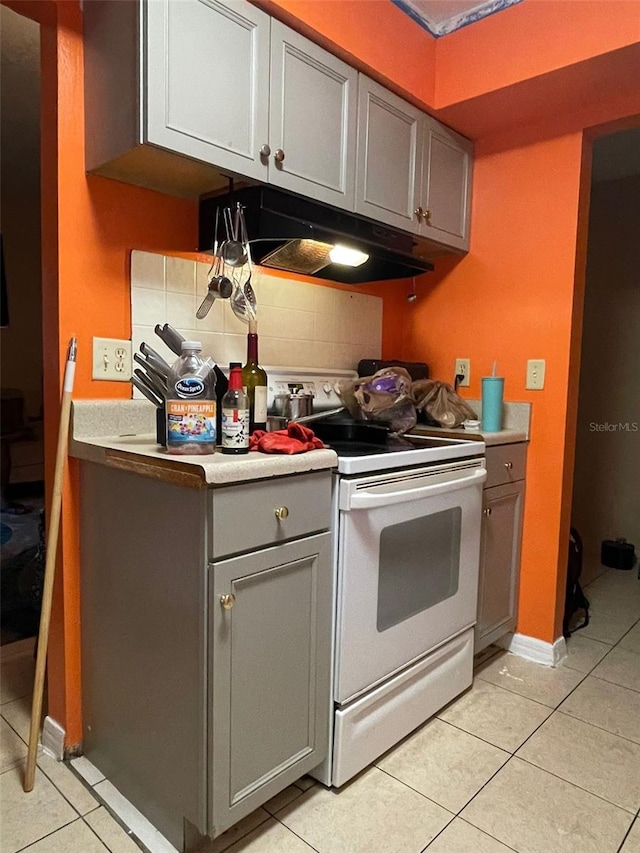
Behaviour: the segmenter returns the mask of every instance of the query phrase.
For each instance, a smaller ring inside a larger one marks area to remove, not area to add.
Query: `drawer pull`
[[[508,461],[504,463],[504,467],[508,470],[512,470],[513,466],[513,463],[510,461]]]
[[[483,515],[486,517],[490,516],[492,513],[492,509],[491,507],[487,507],[483,509]]]
[[[230,610],[233,606],[235,601],[235,595],[231,594],[220,595],[220,603],[222,607],[226,610]]]
[[[289,510],[285,505],[280,507],[276,507],[274,510],[275,517],[280,521],[286,519],[289,515]]]

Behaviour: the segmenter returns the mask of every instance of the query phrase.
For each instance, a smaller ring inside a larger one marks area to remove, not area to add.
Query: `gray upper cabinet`
[[[268,141],[270,152],[264,158],[269,164],[268,183],[347,209],[353,209],[355,193],[355,174],[357,98],[358,75],[355,69],[274,19],[272,23],[271,42],[270,123]]]
[[[85,6],[85,42],[86,170],[189,198],[226,185],[226,174],[263,181],[352,211],[354,204],[358,74],[351,67],[244,0],[126,0],[89,0]]]
[[[440,124],[430,117],[365,76],[360,74],[359,93],[357,181],[356,188],[356,211],[410,232],[422,235],[446,246],[464,251],[469,249],[469,223],[471,192],[472,143]]]
[[[423,151],[421,161],[421,177],[418,208],[422,208],[422,213],[419,217],[419,232],[425,236],[452,247],[465,251],[469,249],[469,235],[472,169],[472,143],[437,122],[428,116],[424,116]]]
[[[468,251],[472,153],[472,144],[330,53],[244,0],[86,0],[84,7],[86,170],[97,174],[192,199],[227,185],[228,175],[268,183],[434,240],[434,247]]]
[[[227,184],[227,173],[263,180],[267,171],[259,152],[268,132],[270,16],[243,0],[119,0],[87,0],[84,5],[85,91],[85,161],[87,171],[183,197],[194,198]]]
[[[144,23],[142,28],[144,77],[146,84],[143,88],[143,123],[144,141],[252,178],[264,178],[264,167],[260,158],[260,146],[267,137],[269,85],[268,69],[270,20],[268,15],[248,3],[232,3],[215,0],[154,0],[143,5]]]
[[[408,231],[417,231],[417,222],[414,211],[417,206],[418,194],[419,155],[422,143],[422,115],[419,110],[364,75],[360,75],[358,105],[358,153],[356,177],[356,211],[371,218]]]

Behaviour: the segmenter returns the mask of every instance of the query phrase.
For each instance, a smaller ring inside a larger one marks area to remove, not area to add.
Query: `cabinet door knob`
[[[419,222],[421,220],[424,215],[423,207],[419,206],[420,207],[416,208],[414,212]]]
[[[504,463],[504,467],[508,470],[511,470],[513,467],[513,463],[510,461],[508,461]]]
[[[260,150],[260,154],[262,157],[266,157],[270,156],[271,152],[271,149],[269,145],[265,143],[261,146]]]
[[[225,594],[220,596],[220,603],[222,607],[226,610],[230,610],[233,606],[235,601],[235,596],[232,594]]]
[[[274,510],[275,517],[280,521],[286,519],[289,514],[289,510],[285,505],[280,507],[276,507]]]
[[[284,161],[285,157],[285,152],[281,149],[277,149],[274,155],[274,160],[278,163],[280,163]]]
[[[489,516],[490,516],[492,512],[492,508],[491,507],[487,507],[483,509],[483,515],[488,517]]]
[[[423,213],[423,219],[428,225],[431,215],[431,214],[430,210],[426,209]]]

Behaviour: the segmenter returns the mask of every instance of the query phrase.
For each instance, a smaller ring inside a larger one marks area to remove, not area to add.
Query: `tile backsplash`
[[[381,353],[382,298],[283,278],[255,267],[251,281],[257,297],[260,363],[269,366],[355,368],[360,358],[379,358]],[[144,340],[169,360],[175,359],[154,333],[155,324],[171,323],[185,338],[201,340],[204,355],[210,355],[225,369],[230,361],[245,362],[247,326],[235,317],[227,300],[215,300],[205,320],[197,320],[195,314],[206,293],[209,264],[135,250],[131,253],[131,298],[132,336],[134,352]]]

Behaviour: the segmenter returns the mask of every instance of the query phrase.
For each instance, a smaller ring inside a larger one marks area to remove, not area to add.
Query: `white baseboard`
[[[564,637],[560,637],[552,643],[547,642],[519,633],[513,634],[509,633],[499,640],[496,644],[525,659],[544,665],[554,667],[563,661],[567,654],[565,641]]]
[[[65,730],[53,718],[46,716],[44,720],[41,739],[43,750],[57,760],[62,761],[64,757],[64,752]]]

